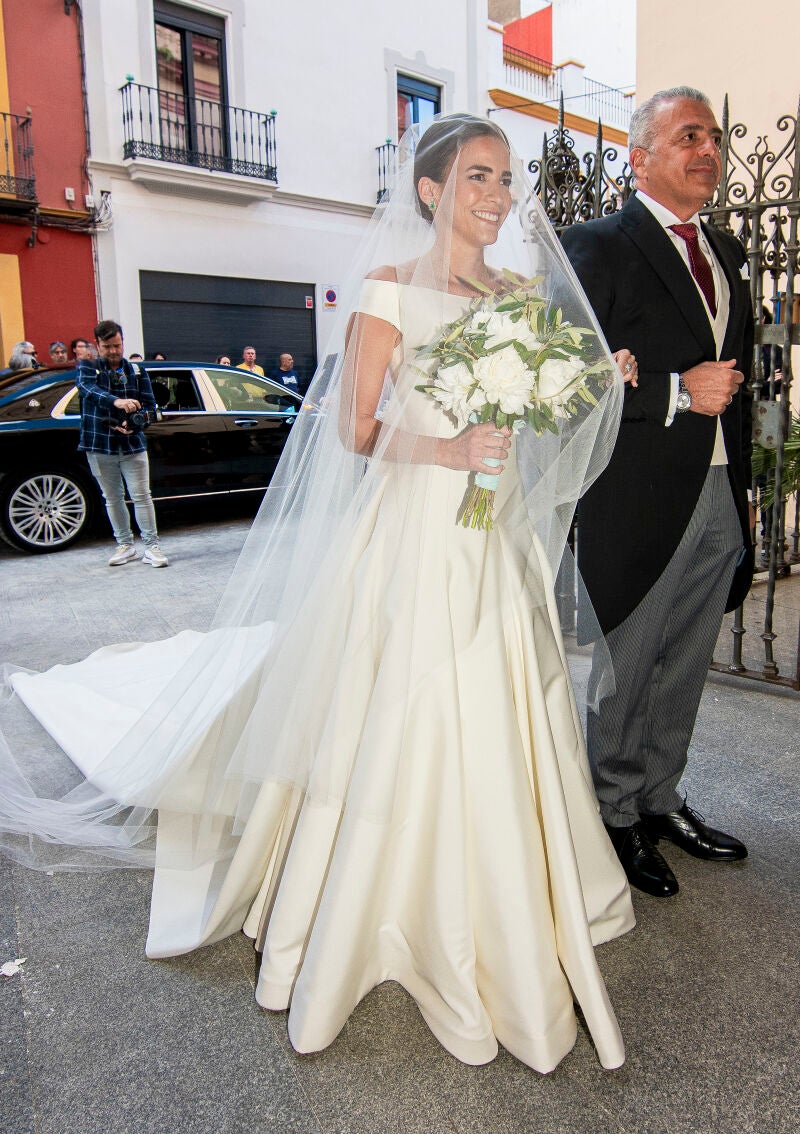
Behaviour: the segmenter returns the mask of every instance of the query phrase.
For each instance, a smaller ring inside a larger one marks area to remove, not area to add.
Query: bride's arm
[[[345,446],[363,455],[371,456],[379,442],[382,424],[375,416],[393,353],[401,338],[398,330],[388,321],[359,311],[351,318],[346,337],[339,428],[340,437]],[[506,428],[500,430],[490,422],[467,427],[454,438],[440,438],[395,430],[385,446],[381,446],[381,458],[420,464],[434,464],[462,471],[478,471],[497,474],[504,466],[493,467],[484,463],[487,456],[503,461],[507,457],[511,431]]]

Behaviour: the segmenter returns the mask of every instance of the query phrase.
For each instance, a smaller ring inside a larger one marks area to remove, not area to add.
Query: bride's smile
[[[512,176],[509,166],[509,151],[501,140],[487,136],[472,140],[463,146],[458,159],[453,210],[453,244],[461,241],[472,246],[484,247],[496,242],[499,231],[511,210],[512,199],[510,187]]]

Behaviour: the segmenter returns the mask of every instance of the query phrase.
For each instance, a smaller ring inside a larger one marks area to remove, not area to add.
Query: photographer
[[[82,359],[79,364],[77,382],[81,397],[81,425],[79,449],[86,452],[90,468],[102,491],[118,548],[107,562],[113,567],[137,558],[125,496],[126,489],[134,505],[135,518],[145,547],[143,560],[154,567],[166,567],[169,561],[159,547],[154,507],[149,486],[149,468],[144,429],[159,413],[147,375],[123,356],[123,334],[121,326],[112,320],[102,320],[94,330],[99,357],[96,361]]]

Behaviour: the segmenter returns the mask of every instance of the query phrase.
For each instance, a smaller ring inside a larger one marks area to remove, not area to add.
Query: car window
[[[276,385],[270,382],[260,380],[248,374],[209,369],[205,371],[226,409],[232,411],[248,411],[259,410],[271,412],[284,412],[297,407],[297,399],[284,392]]]
[[[80,396],[79,392],[76,388],[72,396],[62,411],[66,415],[80,415],[81,410],[80,403]]]
[[[192,372],[187,369],[172,370],[148,369],[148,374],[156,403],[161,409],[170,412],[202,410],[204,407]]]

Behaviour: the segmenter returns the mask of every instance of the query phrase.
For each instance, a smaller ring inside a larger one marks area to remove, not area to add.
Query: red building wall
[[[31,114],[37,194],[41,206],[75,212],[85,212],[84,198],[87,188],[84,175],[86,147],[76,6],[67,17],[63,4],[52,0],[3,0],[5,39],[10,111],[16,114]],[[75,189],[76,202],[71,206],[65,201],[64,190],[67,185]]]
[[[52,0],[1,0],[9,106],[0,108],[22,116],[30,113],[34,171],[40,216],[34,247],[27,245],[33,228],[6,220],[0,207],[0,252],[18,255],[25,336],[38,347],[40,361],[47,361],[47,345],[53,338],[69,339],[90,333],[97,316],[92,240],[89,233],[49,226],[48,222],[72,222],[87,218],[85,195],[90,190],[85,173],[87,155],[80,55],[79,12],[75,5],[67,15],[63,4]],[[73,188],[75,201],[66,202],[64,189]]]
[[[528,16],[505,25],[503,32],[504,45],[552,63],[552,6],[548,6]]]
[[[24,336],[37,347],[39,362],[49,363],[47,348],[50,342],[59,339],[68,344],[75,337],[92,337],[92,330],[97,321],[94,268],[90,238],[86,235],[49,228],[39,228],[35,249],[28,248],[27,242],[31,233],[30,227],[3,222],[0,216],[0,252],[18,255],[24,319]],[[4,366],[8,359],[1,359],[0,366]]]

